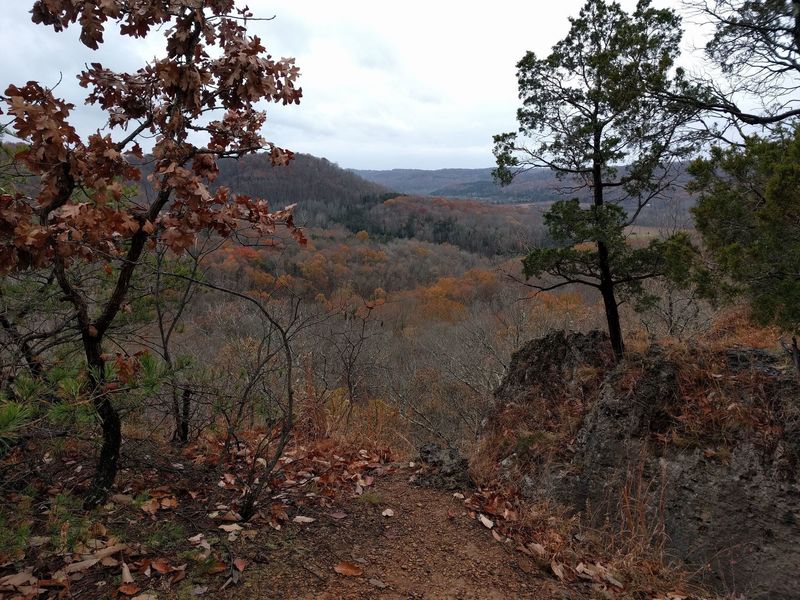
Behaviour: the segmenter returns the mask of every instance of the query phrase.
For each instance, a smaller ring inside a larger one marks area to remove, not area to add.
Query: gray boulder
[[[419,458],[425,465],[423,469],[416,477],[416,484],[446,490],[463,490],[473,486],[468,470],[469,466],[467,459],[463,457],[457,449],[450,447],[443,447],[431,442],[421,447]]]

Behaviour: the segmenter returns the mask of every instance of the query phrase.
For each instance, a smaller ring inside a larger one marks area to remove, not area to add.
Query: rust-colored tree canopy
[[[212,193],[207,185],[217,176],[216,159],[268,149],[272,164],[286,164],[293,154],[266,141],[261,133],[266,113],[255,105],[260,101],[299,103],[303,91],[295,85],[299,71],[292,59],[273,59],[258,37],[247,35],[247,9],[236,9],[233,0],[205,1],[38,0],[33,7],[33,20],[59,31],[75,24],[81,28],[81,41],[90,48],[99,49],[107,25],[116,24],[123,36],[144,37],[156,27],[165,27],[166,54],[132,73],[117,72],[94,62],[78,76],[81,85],[89,91],[85,102],[97,105],[109,114],[106,127],[82,140],[69,120],[73,106],[36,81],[7,87],[3,99],[15,134],[29,145],[14,158],[26,171],[39,177],[41,184],[35,195],[4,194],[0,199],[0,271],[38,267],[56,261],[107,259],[125,254],[128,262],[137,260],[143,242],[158,236],[176,253],[190,246],[199,230],[211,230],[226,236],[245,221],[262,234],[270,234],[278,223],[285,223],[302,240],[302,234],[293,227],[290,211],[271,212],[266,201],[232,193],[224,187]],[[138,140],[143,134],[156,139],[151,152],[156,167],[150,178],[157,197],[147,205],[125,201],[126,183],[140,180],[140,172],[128,159],[143,156]],[[202,146],[192,140],[206,138]]]

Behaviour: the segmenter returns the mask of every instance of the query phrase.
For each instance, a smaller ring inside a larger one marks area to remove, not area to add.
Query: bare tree
[[[800,117],[800,98],[797,93],[800,89],[800,0],[690,0],[685,3],[690,13],[701,25],[711,25],[715,31],[704,49],[707,56],[723,75],[720,79],[702,76],[687,80],[681,91],[663,90],[664,95],[703,111],[710,130],[720,137],[737,144],[741,141],[727,138],[729,128],[742,137],[746,135],[743,125],[770,127]]]

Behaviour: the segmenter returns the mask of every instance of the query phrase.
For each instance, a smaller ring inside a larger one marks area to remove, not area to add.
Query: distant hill
[[[344,224],[350,212],[365,203],[370,205],[399,195],[382,186],[366,180],[326,159],[306,154],[297,154],[287,166],[273,167],[264,153],[243,156],[239,159],[227,158],[218,161],[219,174],[212,187],[229,187],[233,192],[266,199],[272,209],[280,209],[291,204],[297,204],[295,219],[299,225],[307,227],[328,227],[334,224]],[[145,176],[152,171],[151,157],[145,157],[144,162],[138,165]]]
[[[296,203],[296,220],[299,225],[311,228],[343,227],[353,232],[366,231],[377,240],[386,241],[398,238],[412,238],[427,242],[452,244],[470,252],[491,256],[514,254],[531,245],[545,242],[541,218],[549,203],[567,196],[557,191],[559,182],[549,169],[536,170],[520,175],[509,187],[501,188],[491,180],[491,169],[468,169],[365,171],[344,169],[325,159],[299,153],[287,167],[272,167],[264,154],[244,156],[241,160],[226,159],[219,161],[220,173],[214,185],[225,185],[235,192],[265,198],[277,209]],[[670,198],[654,202],[639,214],[637,225],[644,227],[691,227],[689,209],[693,200],[680,188]],[[578,196],[589,202],[588,192],[584,189]],[[688,176],[681,172],[679,179],[682,184]],[[142,168],[147,173],[150,164],[146,161]]]
[[[362,178],[398,192],[415,195],[435,195],[436,190],[444,190],[454,186],[467,184],[491,182],[491,168],[484,169],[446,169],[432,170],[410,169],[374,170],[356,170],[352,171]]]
[[[541,210],[526,206],[493,206],[484,201],[431,197],[427,195],[410,194],[406,197],[399,197],[405,191],[396,189],[392,181],[378,183],[362,178],[359,172],[343,169],[328,160],[300,154],[286,167],[272,168],[264,155],[253,155],[237,161],[229,160],[220,161],[220,174],[216,182],[240,193],[267,198],[275,208],[297,202],[296,216],[298,223],[304,226],[326,228],[338,225],[355,232],[365,230],[376,239],[386,241],[397,238],[411,238],[434,243],[450,243],[470,252],[487,255],[520,253],[525,246],[540,238],[541,229]],[[452,169],[433,173],[425,189],[458,185],[471,170]],[[490,170],[485,168],[485,174],[491,186]],[[472,185],[486,185],[486,181],[475,180]]]
[[[491,167],[481,169],[445,169],[433,170],[411,169],[375,170],[353,170],[354,173],[367,180],[398,192],[414,195],[426,195],[442,197],[474,199],[498,203],[531,202],[552,201],[556,195],[556,181],[551,171],[546,169],[534,170],[521,175],[509,186],[503,188],[493,180]]]
[[[489,256],[500,255],[520,255],[528,247],[546,242],[542,225],[542,217],[545,207],[533,204],[492,204],[475,200],[422,196],[404,195],[367,207],[358,213],[352,212],[348,225],[351,229],[367,231],[374,239],[412,238],[426,242],[451,244],[473,253]]]

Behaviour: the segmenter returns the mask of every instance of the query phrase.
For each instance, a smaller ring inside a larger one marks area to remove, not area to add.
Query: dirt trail
[[[513,550],[513,546],[496,542],[489,531],[468,516],[461,500],[456,499],[449,493],[417,487],[408,483],[409,471],[401,471],[375,480],[374,486],[359,499],[346,500],[327,513],[304,513],[317,519],[314,523],[303,525],[294,524],[261,540],[251,557],[253,563],[240,586],[227,592],[226,599],[282,598],[344,600],[349,599],[516,599],[575,599],[574,592],[560,587],[525,556]],[[341,561],[349,561],[364,569],[361,577],[346,577],[336,573],[333,568]],[[337,519],[329,515],[338,511],[347,513],[346,517]],[[394,517],[381,516],[388,507],[393,510]]]

